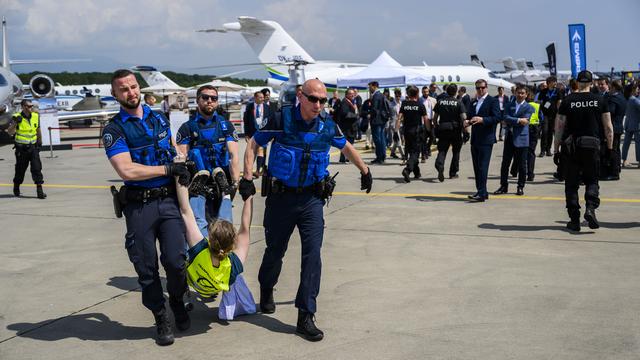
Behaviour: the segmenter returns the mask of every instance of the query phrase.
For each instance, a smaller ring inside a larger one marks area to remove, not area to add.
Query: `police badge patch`
[[[182,136],[181,132],[178,131],[176,134],[176,143],[179,144],[182,140]]]
[[[109,133],[105,133],[103,136],[103,143],[105,147],[106,148],[110,148],[113,144],[113,138],[111,134]]]

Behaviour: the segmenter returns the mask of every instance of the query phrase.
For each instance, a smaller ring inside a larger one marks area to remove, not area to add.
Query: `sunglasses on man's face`
[[[486,89],[486,86],[476,86],[476,90],[479,90]]]
[[[328,100],[326,97],[322,98],[317,97],[312,95],[308,95],[303,92],[302,94],[307,98],[307,100],[311,102],[312,103],[318,103],[318,102],[322,105],[324,105]]]
[[[218,96],[211,95],[207,95],[203,94],[204,95],[200,95],[200,98],[204,101],[208,101],[210,100],[214,102],[218,101]]]

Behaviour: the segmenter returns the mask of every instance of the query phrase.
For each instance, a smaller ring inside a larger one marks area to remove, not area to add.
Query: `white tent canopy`
[[[387,87],[402,86],[410,84],[415,85],[427,85],[432,82],[424,75],[416,71],[403,66],[394,59],[384,50],[371,64],[359,72],[343,77],[337,79],[337,86],[342,88],[347,87],[366,87],[369,82],[374,81],[378,81],[380,87]]]

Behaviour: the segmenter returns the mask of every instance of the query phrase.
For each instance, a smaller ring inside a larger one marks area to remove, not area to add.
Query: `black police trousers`
[[[295,193],[289,192],[275,194],[271,194],[266,198],[263,224],[265,231],[265,238],[266,246],[258,276],[261,289],[272,289],[277,283],[281,270],[283,262],[282,260],[287,250],[289,241],[293,230],[297,226],[301,238],[302,254],[300,281],[295,301],[296,308],[315,314],[317,309],[316,300],[320,290],[321,267],[321,250],[323,239],[324,228],[323,207],[325,202],[312,192]]]
[[[15,144],[15,151],[16,162],[15,167],[15,173],[13,181],[14,185],[19,185],[23,183],[25,174],[29,165],[33,181],[37,185],[43,184],[42,165],[39,154],[39,148],[34,145],[25,145]]]
[[[421,138],[420,133],[421,129],[418,127],[413,127],[404,129],[405,147],[405,153],[407,157],[406,169],[410,172],[413,172],[415,176],[419,177],[421,174],[419,166],[418,167],[421,150],[424,146],[424,139]]]
[[[585,196],[586,208],[593,209],[597,209],[600,205],[598,180],[600,159],[598,150],[581,148],[575,148],[574,154],[567,154],[563,160],[563,165],[565,168],[565,189],[566,207],[569,215],[572,220],[579,220],[580,210],[578,191],[581,180],[585,183]]]
[[[555,121],[556,115],[554,114],[551,116],[545,116],[545,120],[542,127],[541,135],[540,139],[541,145],[541,152],[549,152],[553,144],[553,140],[555,129]]]
[[[180,213],[178,202],[175,197],[149,199],[145,202],[128,202],[123,209],[126,221],[125,248],[138,276],[138,281],[142,290],[142,301],[144,306],[155,313],[164,308],[164,299],[162,286],[159,274],[158,258],[156,248],[156,237],[159,242],[161,255],[160,260],[166,272],[167,288],[170,297],[182,300],[183,296],[187,289],[186,274],[186,249],[185,226]]]
[[[437,171],[444,172],[445,162],[448,150],[451,145],[452,149],[452,157],[449,169],[449,177],[453,176],[457,174],[459,170],[459,162],[460,152],[463,144],[461,131],[458,128],[457,130],[445,131],[438,131],[438,145],[437,143],[438,154],[434,164]]]

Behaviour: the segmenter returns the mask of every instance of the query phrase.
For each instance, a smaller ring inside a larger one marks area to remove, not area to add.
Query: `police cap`
[[[582,70],[584,71],[579,72],[576,79],[578,81],[576,82],[585,83],[590,83],[593,81],[593,77],[591,72],[587,70]]]

